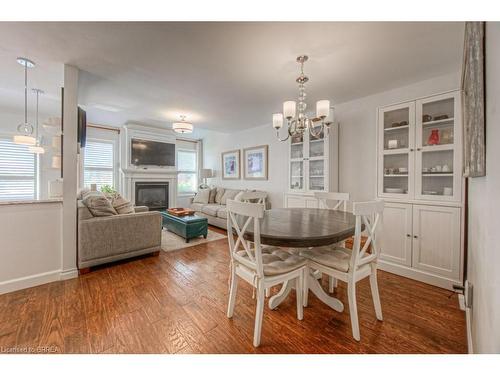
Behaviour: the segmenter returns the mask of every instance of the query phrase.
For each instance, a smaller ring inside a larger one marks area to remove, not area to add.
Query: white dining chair
[[[315,192],[314,195],[318,202],[318,207],[327,209],[338,210],[346,212],[347,210],[347,204],[350,199],[350,194],[341,192]],[[334,289],[337,285],[337,280],[330,276],[329,279],[329,293],[333,293]]]
[[[298,320],[303,320],[303,301],[302,292],[304,273],[306,269],[307,259],[277,247],[262,247],[260,235],[260,220],[264,215],[264,206],[259,203],[251,203],[227,200],[227,229],[231,260],[230,289],[227,317],[232,318],[234,310],[239,277],[256,288],[257,302],[255,320],[253,345],[256,347],[260,345],[262,323],[265,300],[265,289],[289,281],[294,282],[296,287],[297,309],[297,316]],[[243,238],[247,230],[253,224],[253,243]],[[233,229],[237,236],[237,241],[233,233]]]
[[[241,194],[240,199],[241,201],[251,203],[258,203],[263,205],[265,210],[266,209],[266,205],[267,193],[262,191],[246,191]]]
[[[352,330],[353,337],[359,342],[360,335],[356,299],[356,283],[362,279],[369,276],[374,307],[377,319],[381,321],[383,319],[377,281],[377,262],[379,255],[379,249],[376,238],[376,232],[385,204],[381,201],[353,202],[353,213],[356,218],[355,225],[354,244],[352,250],[338,247],[333,250],[329,248],[315,248],[301,251],[299,254],[309,259],[309,267],[347,283],[348,299]],[[367,237],[366,243],[361,249],[361,235],[364,227]],[[307,305],[308,294],[307,289],[308,279],[305,280],[304,304]],[[367,252],[371,244],[371,253]],[[311,273],[306,273],[309,279]]]

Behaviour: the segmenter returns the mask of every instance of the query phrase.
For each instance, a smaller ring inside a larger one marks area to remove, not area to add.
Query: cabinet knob
[[[415,150],[412,148],[410,148],[410,152],[413,152]]]
[[[409,238],[412,236],[409,234],[405,235]]]
[[[416,235],[412,236],[416,239],[419,237]]]
[[[421,151],[421,148],[417,148],[417,151]]]

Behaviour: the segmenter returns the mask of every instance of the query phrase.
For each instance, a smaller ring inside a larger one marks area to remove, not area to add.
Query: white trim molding
[[[0,283],[0,295],[3,294],[44,284],[56,281],[65,280],[78,277],[78,273],[76,269],[63,271],[61,270],[56,270],[18,278],[1,282]]]

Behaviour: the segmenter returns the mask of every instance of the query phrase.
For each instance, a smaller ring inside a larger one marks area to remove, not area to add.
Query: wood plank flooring
[[[361,337],[360,343],[352,339],[345,284],[340,282],[335,294],[347,305],[343,314],[332,311],[310,294],[310,306],[304,309],[304,321],[297,321],[294,292],[275,312],[265,308],[261,347],[255,349],[252,344],[255,303],[250,286],[243,282],[239,283],[237,302],[233,319],[227,319],[225,315],[228,293],[229,256],[227,242],[223,239],[168,253],[162,252],[159,257],[147,257],[100,268],[76,279],[52,283],[7,294],[0,295],[0,352],[29,350],[65,353],[466,353],[465,317],[458,307],[457,297],[454,293],[388,273],[379,270],[379,285],[384,318],[383,323],[376,320],[373,308],[368,279],[361,281],[357,290]]]

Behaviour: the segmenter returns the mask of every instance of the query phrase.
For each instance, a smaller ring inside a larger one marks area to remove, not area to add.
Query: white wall
[[[377,107],[405,101],[446,91],[454,90],[460,88],[460,72],[434,78],[348,102],[336,106],[336,117],[340,124],[339,133],[339,190],[351,193],[352,200],[364,200],[373,199],[376,194],[376,139]]]
[[[12,205],[0,205],[0,294],[60,279],[60,274],[62,258],[62,202],[54,203],[36,203]]]
[[[460,85],[460,73],[456,72],[392,90],[336,105],[336,117],[340,124],[339,133],[339,191],[350,192],[353,200],[367,200],[376,197],[376,113],[377,107],[446,91],[458,89]],[[211,132],[203,138],[204,167],[214,169],[218,175],[208,183],[224,186],[230,188],[253,188],[265,190],[270,193],[271,202],[273,207],[283,207],[283,195],[287,186],[287,171],[288,143],[277,141],[271,125],[266,125],[230,134]],[[220,180],[221,166],[221,152],[231,150],[254,146],[263,144],[269,144],[269,181],[227,180]]]
[[[486,158],[487,176],[469,179],[469,219],[468,258],[468,279],[473,285],[472,328],[473,348],[475,353],[500,353],[500,248],[497,230],[500,223],[499,217],[500,207],[500,169],[498,165],[500,158],[500,33],[500,22],[487,23],[486,36],[486,93]]]

